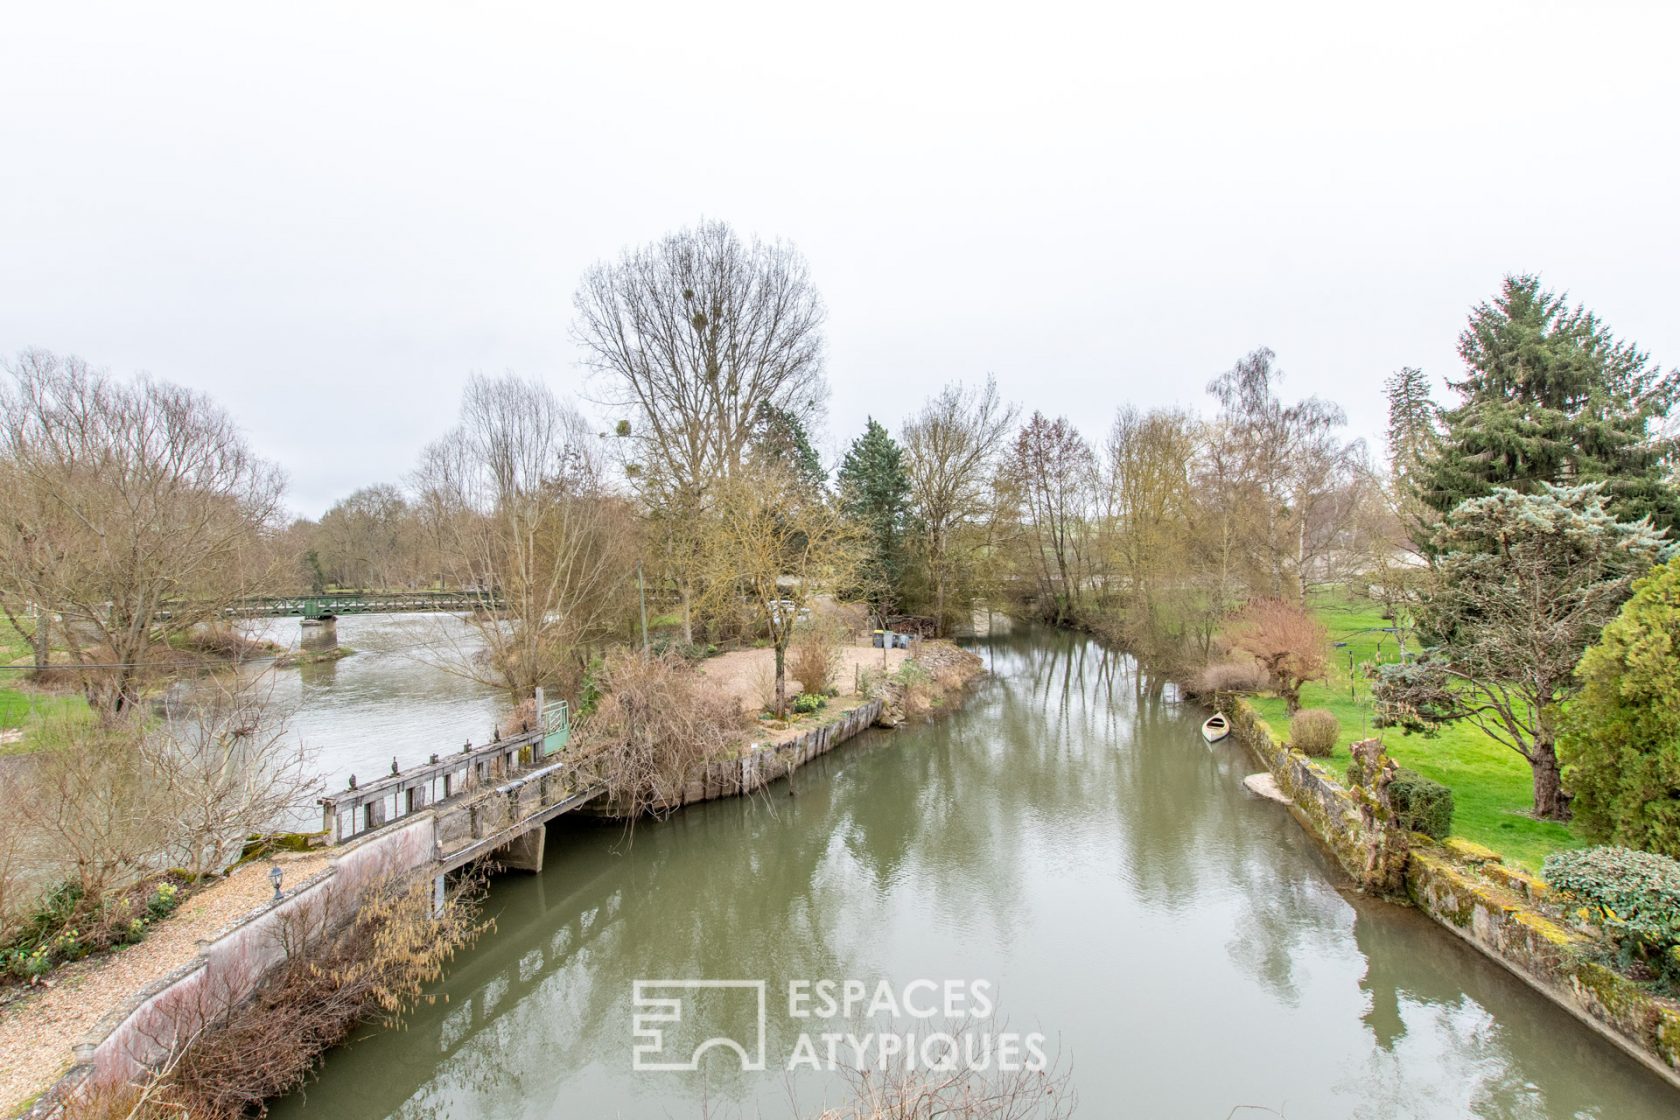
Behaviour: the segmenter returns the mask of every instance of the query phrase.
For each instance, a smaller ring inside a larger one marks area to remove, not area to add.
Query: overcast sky
[[[706,216],[796,243],[828,304],[829,452],[844,445],[871,412],[894,426],[941,383],[996,373],[1005,395],[1102,435],[1119,403],[1203,405],[1206,380],[1257,345],[1276,349],[1291,393],[1334,397],[1362,435],[1381,432],[1383,376],[1410,363],[1440,378],[1457,372],[1454,340],[1468,309],[1511,271],[1541,271],[1669,365],[1680,363],[1680,68],[1680,3],[1294,3],[732,4],[91,4],[0,2],[0,354],[36,345],[208,390],[291,476],[290,504],[312,516],[357,486],[399,478],[451,420],[466,376],[515,369],[576,397],[586,389],[570,335],[572,289],[589,263]]]

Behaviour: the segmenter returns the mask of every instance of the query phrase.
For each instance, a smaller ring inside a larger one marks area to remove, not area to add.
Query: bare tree
[[[108,720],[132,708],[172,638],[221,617],[230,601],[262,588],[260,538],[276,513],[284,479],[276,468],[251,454],[228,415],[203,395],[159,381],[118,382],[76,358],[31,349],[6,366],[12,380],[0,393],[0,601],[28,605],[57,621],[54,636],[70,654],[90,703]]]
[[[682,602],[686,640],[693,642],[692,601],[702,542],[694,527],[714,484],[731,476],[743,462],[761,416],[774,411],[804,422],[820,414],[828,393],[822,374],[824,308],[802,256],[786,242],[744,241],[725,223],[712,221],[672,233],[657,243],[627,250],[618,261],[598,264],[587,272],[575,297],[575,333],[592,368],[607,381],[607,400],[628,412],[629,434],[638,455],[630,470],[647,504],[663,523],[663,560]]]
[[[205,682],[169,699],[162,720],[149,727],[139,747],[144,779],[166,806],[170,825],[160,854],[169,866],[187,869],[195,877],[222,871],[237,859],[249,837],[293,825],[321,789],[313,754],[297,741],[270,705],[270,685],[263,680],[238,676]]]
[[[717,607],[728,609],[745,605],[768,633],[775,656],[775,708],[778,718],[786,713],[786,653],[800,619],[817,593],[849,583],[862,560],[862,543],[858,528],[825,495],[815,494],[782,464],[756,457],[718,486],[705,555],[706,584]]]
[[[484,654],[454,646],[452,666],[476,678],[505,687],[516,701],[529,697],[537,686],[575,687],[593,646],[617,631],[628,615],[635,560],[635,527],[631,509],[606,483],[599,440],[580,415],[539,384],[510,376],[472,379],[466,389],[459,426],[425,451],[415,481],[455,584],[478,591],[484,601],[471,620]]]
[[[1124,407],[1117,413],[1103,450],[1102,484],[1100,488],[1100,545],[1120,586],[1123,617],[1118,630],[1130,648],[1157,665],[1173,659],[1185,643],[1195,646],[1201,661],[1207,661],[1214,619],[1223,611],[1223,604],[1210,604],[1193,565],[1197,552],[1191,528],[1195,515],[1191,472],[1199,447],[1198,424],[1188,413],[1176,410],[1140,411]]]
[[[1248,654],[1266,669],[1291,716],[1301,709],[1300,690],[1305,682],[1324,679],[1328,672],[1328,635],[1322,621],[1296,602],[1277,599],[1258,599],[1250,602],[1233,622],[1226,635],[1232,647]]]
[[[1264,348],[1254,351],[1208,385],[1223,407],[1209,448],[1216,468],[1210,478],[1224,488],[1228,509],[1244,509],[1256,516],[1259,532],[1251,537],[1265,558],[1270,587],[1256,586],[1254,591],[1301,600],[1315,565],[1340,545],[1335,507],[1357,465],[1361,444],[1343,442],[1338,433],[1346,418],[1339,406],[1315,397],[1286,406],[1275,393],[1283,373],[1274,366],[1274,352]]]
[[[1080,619],[1088,558],[1086,534],[1092,522],[1091,507],[1096,470],[1095,456],[1081,434],[1064,417],[1050,420],[1036,411],[1017,436],[1009,468],[1016,480],[1026,518],[1029,564],[1038,579],[1041,598],[1055,605],[1050,619],[1058,626]]]
[[[910,480],[911,540],[922,554],[932,592],[935,623],[942,634],[948,626],[953,588],[964,558],[959,547],[966,534],[980,526],[994,507],[993,481],[1006,436],[1013,427],[1018,410],[999,398],[995,378],[989,376],[982,387],[969,388],[953,383],[927,402],[903,429],[904,465]]]
[[[318,561],[328,578],[339,586],[385,589],[414,584],[422,573],[418,517],[399,488],[388,483],[359,489],[333,505],[320,521],[316,531]]]

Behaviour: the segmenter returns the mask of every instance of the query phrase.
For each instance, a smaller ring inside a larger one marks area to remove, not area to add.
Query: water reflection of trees
[[[1375,1044],[1359,1077],[1359,1095],[1372,1103],[1359,1116],[1398,1115],[1409,1102],[1438,1101],[1439,1112],[1523,1120],[1552,1116],[1616,1118],[1663,1115],[1652,1104],[1672,1092],[1634,1062],[1549,1007],[1536,1014],[1537,997],[1495,965],[1451,939],[1420,914],[1397,913],[1377,901],[1356,900],[1355,939],[1367,965],[1360,985],[1369,997],[1363,1023]],[[1528,1056],[1525,1065],[1545,1069],[1544,1085],[1536,1085],[1512,1059],[1512,1054]]]
[[[1441,935],[1383,914],[1360,918],[1326,881],[1323,858],[1284,812],[1230,792],[1250,766],[1234,747],[1206,748],[1189,720],[1140,677],[1133,662],[1090,641],[1040,632],[998,639],[985,651],[996,668],[958,718],[864,738],[801,771],[796,798],[782,786],[753,799],[715,803],[635,831],[567,826],[551,838],[545,875],[498,885],[498,932],[454,969],[445,987],[450,1002],[422,1010],[408,1031],[382,1033],[333,1058],[316,1093],[324,1115],[429,1117],[692,1114],[680,1100],[744,1101],[755,1087],[774,1094],[776,1081],[713,1070],[693,1080],[629,1076],[630,982],[651,977],[767,978],[775,989],[789,978],[911,978],[903,968],[939,968],[935,975],[974,976],[972,954],[990,949],[1001,961],[1033,931],[1044,882],[1064,877],[1086,886],[1112,875],[1115,890],[1087,920],[1125,925],[1133,943],[1090,936],[1115,954],[1155,953],[1174,974],[1193,967],[1179,935],[1225,957],[1265,998],[1230,992],[1237,1023],[1285,1022],[1272,1009],[1325,1002],[1318,1029],[1335,1038],[1348,987],[1326,996],[1314,975],[1351,976],[1365,957],[1366,1027],[1372,1041],[1346,1083],[1327,1090],[1349,1115],[1511,1115],[1557,1115],[1643,1116],[1637,1091],[1610,1109],[1599,1044],[1560,1042],[1555,1019],[1534,1017],[1532,999],[1451,960],[1436,970]],[[1545,1099],[1521,1085],[1512,1051],[1544,1056],[1567,1076],[1548,1079]],[[1444,1076],[1471,1087],[1459,1098],[1431,1085]],[[1185,974],[1183,992],[1209,998],[1210,988]]]

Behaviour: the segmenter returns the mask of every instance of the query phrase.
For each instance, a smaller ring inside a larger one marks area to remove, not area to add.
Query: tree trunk
[[[1292,716],[1298,713],[1301,708],[1300,694],[1301,682],[1291,682],[1286,679],[1279,682],[1278,688],[1279,694],[1285,701],[1287,714]]]
[[[786,638],[775,643],[774,649],[775,655],[775,694],[776,716],[779,720],[786,717],[786,677],[785,664]]]
[[[39,604],[36,608],[36,628],[33,636],[34,668],[37,673],[44,672],[48,666],[50,650],[49,638],[50,632],[49,614]]]
[[[1565,821],[1571,819],[1570,796],[1561,787],[1560,768],[1553,743],[1549,737],[1541,737],[1535,742],[1529,759],[1533,774],[1534,814],[1541,819]]]
[[[936,529],[934,545],[932,552],[935,583],[935,637],[945,636],[945,589],[944,546],[942,537]]]
[[[1297,529],[1295,566],[1295,595],[1297,604],[1305,605],[1306,575],[1305,567],[1306,551],[1306,519],[1303,513],[1299,518]]]

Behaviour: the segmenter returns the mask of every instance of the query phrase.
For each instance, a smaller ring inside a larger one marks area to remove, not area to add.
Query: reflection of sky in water
[[[498,716],[508,709],[503,695],[440,666],[476,648],[469,627],[453,616],[425,614],[347,615],[337,622],[338,642],[357,651],[339,661],[262,673],[262,685],[272,688],[271,704],[286,717],[289,731],[311,751],[330,789],[342,788],[351,773],[366,781],[389,773],[393,756],[406,768],[424,762],[431,754],[458,750],[467,741],[486,743]],[[301,630],[298,618],[268,619],[257,625],[255,635],[295,648]]]
[[[997,674],[959,715],[933,725],[870,735],[801,771],[798,792],[710,804],[637,829],[630,844],[616,828],[563,827],[551,835],[544,875],[497,881],[494,932],[453,966],[438,1004],[418,1010],[407,1030],[377,1033],[333,1055],[305,1098],[281,1103],[277,1117],[478,1118],[788,1116],[789,1078],[776,1070],[802,1026],[775,1011],[790,979],[990,979],[1010,1030],[1043,1032],[1071,1066],[1082,1117],[1225,1118],[1238,1105],[1263,1106],[1295,1120],[1591,1117],[1638,1120],[1675,1116],[1680,1097],[1415,912],[1340,893],[1320,853],[1283,809],[1241,792],[1250,763],[1233,744],[1206,749],[1196,732],[1199,714],[1137,698],[1125,662],[1079,640],[1040,636],[993,649]],[[747,1074],[711,1063],[699,1074],[631,1073],[630,993],[633,980],[684,976],[769,980],[771,1073]],[[834,1080],[803,1074],[792,1081],[807,1117],[833,1101]]]

